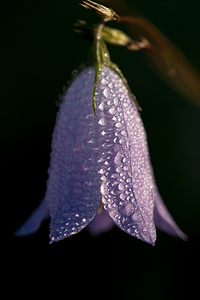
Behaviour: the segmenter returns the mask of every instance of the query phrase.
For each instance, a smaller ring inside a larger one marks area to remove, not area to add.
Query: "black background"
[[[1,141],[2,207],[1,212],[3,223],[1,231],[2,249],[7,250],[2,258],[2,263],[6,262],[5,278],[9,287],[7,293],[14,291],[16,296],[52,296],[70,298],[72,294],[79,299],[83,297],[106,297],[114,299],[183,299],[187,296],[194,299],[198,293],[199,284],[198,273],[200,267],[199,254],[200,230],[200,175],[200,110],[177,94],[148,69],[143,54],[131,52],[119,47],[109,46],[112,61],[118,64],[143,109],[142,116],[147,132],[151,157],[159,190],[168,208],[181,228],[189,237],[188,241],[184,242],[159,232],[155,248],[124,233],[116,227],[111,231],[96,237],[90,236],[86,230],[61,242],[49,245],[47,221],[36,234],[21,238],[14,238],[13,233],[25,220],[41,200],[45,192],[51,140],[57,109],[56,103],[58,95],[71,76],[71,72],[86,60],[90,42],[79,38],[72,32],[72,26],[78,18],[96,23],[97,17],[80,7],[77,1],[58,0],[10,1],[1,4],[0,15],[1,22],[0,31],[0,79],[1,123]],[[162,30],[183,52],[198,70],[200,70],[200,41],[199,37],[200,19],[200,2],[196,0],[136,0],[128,1],[134,11],[146,17]]]

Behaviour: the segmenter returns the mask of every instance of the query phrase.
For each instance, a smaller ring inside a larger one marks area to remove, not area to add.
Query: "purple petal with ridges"
[[[73,82],[64,96],[59,110],[53,135],[51,159],[49,173],[49,177],[47,185],[46,198],[48,202],[50,211],[51,221],[50,232],[51,242],[57,241],[76,233],[82,229],[92,220],[95,215],[101,200],[101,196],[100,189],[101,181],[97,162],[100,149],[100,140],[97,135],[97,130],[98,124],[92,108],[92,94],[95,74],[94,68],[90,67],[82,71]]]
[[[138,238],[151,244],[154,244],[156,239],[156,232],[153,217],[155,187],[152,169],[149,156],[145,130],[138,110],[122,80],[116,72],[104,66],[100,76],[96,91],[96,117],[99,124],[98,131],[99,138],[101,141],[99,151],[101,154],[98,162],[98,166],[102,175],[101,180],[102,180],[101,191],[103,198],[104,207],[117,225],[126,232]]]
[[[183,240],[187,240],[187,236],[182,232],[173,219],[168,211],[159,194],[158,192],[156,199],[155,198],[154,217],[154,221],[157,228],[171,235],[182,238]]]
[[[49,217],[48,208],[45,198],[41,201],[41,202],[39,206],[35,209],[31,215],[19,229],[15,232],[15,236],[23,236],[27,235],[32,234],[38,230],[42,222],[43,221]]]

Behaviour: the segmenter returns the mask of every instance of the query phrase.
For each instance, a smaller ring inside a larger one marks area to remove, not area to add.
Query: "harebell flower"
[[[117,14],[112,10],[92,1],[82,1],[81,5],[95,12],[103,18],[99,25],[90,28],[90,32],[93,36],[93,43],[89,63],[79,70],[67,90],[63,93],[53,135],[49,174],[45,196],[41,204],[21,228],[17,231],[15,235],[25,235],[36,231],[44,219],[50,216],[51,220],[50,231],[51,242],[58,241],[77,233],[87,226],[89,231],[96,233],[106,230],[115,224],[127,233],[154,246],[156,239],[156,227],[170,234],[185,239],[186,237],[173,220],[162,200],[157,188],[149,155],[146,132],[139,112],[140,108],[129,88],[127,82],[119,69],[111,60],[104,41],[111,40],[115,44],[128,45],[136,50],[150,46],[145,39],[139,42],[133,41],[121,31],[103,26],[106,22],[119,20]],[[87,27],[87,35],[89,31],[87,23],[80,21],[75,28],[84,35]]]

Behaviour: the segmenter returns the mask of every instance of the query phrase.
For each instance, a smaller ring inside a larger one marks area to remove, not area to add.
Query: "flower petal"
[[[96,133],[97,122],[92,107],[92,94],[95,75],[94,68],[87,68],[80,73],[73,82],[63,97],[63,101],[60,106],[53,135],[51,159],[48,179],[46,197],[49,205],[51,220],[50,233],[51,242],[59,240],[76,233],[85,227],[94,217],[98,208],[101,198],[100,188],[101,182],[97,164],[97,157],[99,149],[98,144],[98,137]]]
[[[146,134],[142,121],[137,108],[122,80],[116,72],[105,66],[101,72],[96,91],[96,112],[99,125],[99,136],[101,140],[100,147],[101,155],[98,161],[99,170],[102,175],[101,180],[102,180],[101,191],[103,198],[104,207],[117,225],[126,232],[138,238],[151,244],[154,244],[156,237],[156,232],[153,219],[154,197],[154,193],[155,187],[151,165],[149,157]]]
[[[168,211],[159,194],[158,192],[155,202],[154,213],[154,221],[157,228],[171,235],[182,238],[184,240],[188,239],[187,238],[187,236],[182,232],[173,219]]]
[[[106,231],[110,230],[114,225],[114,223],[112,219],[107,212],[103,209],[100,213],[96,214],[96,215],[92,221],[92,222],[88,224],[87,228],[90,233],[96,235],[97,235]]]
[[[31,215],[19,229],[15,232],[15,236],[22,236],[31,234],[37,231],[39,228],[42,222],[43,221],[49,217],[48,208],[45,198],[41,201],[41,202],[39,206],[35,209]]]

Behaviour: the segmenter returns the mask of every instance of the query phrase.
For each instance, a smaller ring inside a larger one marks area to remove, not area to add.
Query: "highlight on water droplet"
[[[103,91],[103,95],[107,98],[110,98],[111,97],[111,93],[109,88],[105,88]]]
[[[106,119],[107,118],[103,117],[99,120],[99,124],[102,125],[106,125]]]
[[[115,115],[116,111],[115,107],[111,107],[109,110],[109,113],[113,115],[114,113]]]

